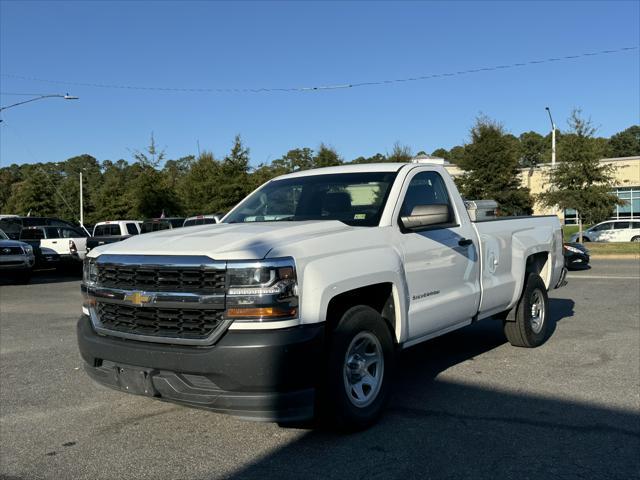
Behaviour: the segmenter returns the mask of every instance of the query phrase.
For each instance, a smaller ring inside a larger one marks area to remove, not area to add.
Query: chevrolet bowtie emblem
[[[124,300],[138,306],[145,304],[151,303],[153,297],[149,295],[145,295],[141,292],[134,292],[124,296]]]

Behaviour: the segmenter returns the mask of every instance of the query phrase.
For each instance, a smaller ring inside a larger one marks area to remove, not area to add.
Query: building
[[[615,170],[615,184],[614,193],[626,203],[622,206],[617,206],[611,218],[617,219],[624,218],[640,218],[640,155],[631,157],[613,158],[602,159],[601,163],[613,165]],[[533,195],[547,191],[549,187],[548,180],[548,172],[551,167],[550,164],[543,164],[533,169],[525,168],[520,170],[521,181],[523,186],[528,187]],[[563,212],[548,208],[536,203],[534,207],[534,214],[539,215],[557,214],[563,223],[575,223],[575,211],[570,209]],[[448,164],[444,166],[452,176],[459,176],[464,172],[456,165]]]

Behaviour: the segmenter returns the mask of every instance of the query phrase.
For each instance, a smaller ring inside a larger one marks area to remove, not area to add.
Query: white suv
[[[640,242],[640,220],[612,220],[599,223],[589,228],[583,232],[583,241],[590,242],[627,242],[631,241],[636,242]],[[570,241],[575,243],[578,239],[578,232],[571,236]]]

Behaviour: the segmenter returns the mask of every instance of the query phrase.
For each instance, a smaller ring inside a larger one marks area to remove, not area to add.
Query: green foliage
[[[335,149],[324,144],[321,144],[316,154],[313,158],[313,167],[317,168],[335,166],[342,164],[342,160],[337,153]]]
[[[619,157],[636,156],[640,155],[640,125],[633,125],[625,130],[614,135],[609,140],[610,155],[613,157]]]
[[[599,161],[603,156],[605,146],[600,142],[593,142],[595,130],[590,121],[582,118],[580,110],[574,110],[568,122],[570,129],[569,133],[563,136],[563,142],[559,145],[558,156],[563,159],[554,169],[550,171],[548,179],[552,187],[548,192],[539,195],[539,200],[544,204],[551,207],[556,205],[563,209],[571,208],[576,209],[583,223],[596,223],[610,216],[614,206],[619,202],[615,194],[610,193],[614,178],[613,166],[601,164]]]
[[[503,213],[508,215],[528,213],[532,213],[532,202],[528,189],[521,187],[518,172],[519,149],[517,139],[511,135],[505,134],[503,127],[499,124],[485,117],[479,117],[470,132],[471,140],[464,148],[464,154],[458,164],[465,172],[457,181],[463,195],[470,199],[492,199],[498,202]]]
[[[158,216],[164,211],[166,215],[188,215],[226,212],[252,190],[274,177],[296,171],[326,166],[340,165],[344,162],[335,149],[322,144],[315,150],[305,147],[292,149],[271,163],[250,167],[249,150],[237,135],[229,153],[220,160],[206,150],[196,157],[190,155],[176,159],[167,159],[164,150],[159,149],[152,133],[149,145],[141,151],[134,149],[131,163],[123,159],[98,161],[90,155],[83,154],[61,162],[15,165],[0,168],[0,213],[25,214],[55,216],[77,222],[79,218],[79,172],[83,174],[85,224],[90,225],[101,220]],[[492,198],[500,202],[507,214],[530,209],[529,191],[520,187],[516,173],[517,165],[530,165],[549,161],[551,140],[549,133],[544,137],[534,132],[523,133],[519,138],[505,133],[500,126],[485,120],[474,126],[470,145],[436,150],[431,154],[462,166],[465,171],[461,184],[464,194],[470,198]],[[557,132],[558,162],[567,162],[572,165],[588,165],[588,172],[597,162],[582,162],[583,152],[588,151],[590,160],[608,155],[621,156],[638,155],[640,127],[632,126],[608,140],[586,135],[582,128],[564,132]],[[563,194],[556,192],[571,209],[579,204],[590,222],[608,216],[611,208],[610,198],[608,182],[600,175],[582,176],[583,184],[591,182],[587,194],[571,182],[572,174],[567,176]],[[413,156],[410,147],[396,143],[387,155],[377,153],[368,157],[360,156],[348,163],[408,162]],[[559,204],[560,200],[548,200]]]
[[[536,132],[530,131],[521,134],[519,138],[520,144],[520,166],[527,168],[532,168],[543,162],[547,144],[543,136]]]
[[[405,145],[401,145],[398,141],[394,145],[391,153],[387,155],[387,161],[390,162],[399,163],[410,162],[413,157],[412,152],[410,147]]]

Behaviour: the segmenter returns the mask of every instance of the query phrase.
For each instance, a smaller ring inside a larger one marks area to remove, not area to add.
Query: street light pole
[[[65,95],[59,94],[49,94],[47,95],[43,95],[23,101],[13,104],[2,107],[0,107],[0,111],[3,111],[9,108],[15,107],[21,105],[39,100],[50,98],[61,98],[67,100],[75,100],[79,99],[79,97],[66,94]]]
[[[81,170],[79,174],[80,182],[80,191],[79,189],[80,197],[80,224],[84,229],[83,214],[83,174]]]
[[[551,134],[552,132],[552,143],[551,160],[551,164],[552,168],[555,167],[556,159],[556,139],[555,135],[556,131],[556,127],[553,121],[549,107],[545,107],[548,113],[550,120],[552,129]]]

